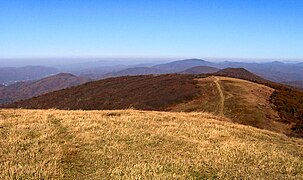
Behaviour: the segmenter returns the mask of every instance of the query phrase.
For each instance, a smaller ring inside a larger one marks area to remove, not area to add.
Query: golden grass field
[[[263,85],[244,80],[234,78],[214,76],[210,76],[210,77],[199,79],[201,90],[202,95],[188,102],[178,104],[170,109],[173,111],[182,112],[198,111],[199,112],[207,112],[221,116],[227,117],[235,123],[247,125],[280,133],[289,134],[291,126],[280,122],[280,118],[278,112],[274,109],[273,105],[269,102],[270,96],[273,93],[274,89]]]
[[[127,110],[111,111],[71,111],[49,110],[0,110],[0,179],[303,179],[303,140],[268,131],[231,123],[226,119],[203,113],[188,113],[162,112]]]

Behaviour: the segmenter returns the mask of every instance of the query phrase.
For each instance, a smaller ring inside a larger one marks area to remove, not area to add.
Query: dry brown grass
[[[0,110],[0,179],[148,179],[253,179],[303,179],[303,140],[289,137],[284,135],[222,121],[222,118],[202,113],[151,112],[131,110],[109,111],[70,111],[48,110]]]
[[[274,89],[263,85],[244,80],[226,77],[210,76],[210,77],[199,79],[202,95],[201,96],[189,102],[179,104],[171,108],[174,111],[196,111],[209,112],[218,115],[223,115],[228,118],[237,123],[251,126],[263,129],[265,129],[281,133],[289,134],[291,126],[280,122],[280,118],[278,113],[270,102],[270,95],[273,93]],[[223,94],[223,103],[222,100],[222,92]]]

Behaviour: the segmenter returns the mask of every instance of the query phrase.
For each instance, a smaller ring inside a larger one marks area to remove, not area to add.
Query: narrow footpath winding
[[[217,87],[220,97],[219,113],[220,116],[224,116],[224,101],[225,101],[223,92],[221,87],[219,83],[219,80],[221,80],[217,77],[216,76],[214,81]]]

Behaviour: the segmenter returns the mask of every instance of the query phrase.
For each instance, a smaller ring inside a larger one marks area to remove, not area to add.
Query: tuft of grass
[[[70,111],[48,110],[0,110],[0,151],[0,179],[236,179],[303,179],[303,140],[289,137],[276,133],[226,122],[223,118],[204,113],[182,113],[127,110],[111,111]]]

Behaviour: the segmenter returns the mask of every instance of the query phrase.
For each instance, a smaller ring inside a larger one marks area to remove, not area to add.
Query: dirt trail
[[[223,92],[220,85],[218,81],[219,81],[219,78],[217,77],[216,76],[214,81],[216,85],[219,92],[220,98],[220,104],[219,111],[219,115],[224,116],[224,101],[225,101]]]
[[[60,144],[62,151],[61,165],[63,169],[64,175],[64,179],[86,179],[82,177],[86,176],[85,175],[90,173],[89,168],[90,170],[90,165],[88,160],[86,158],[82,153],[81,151],[80,144],[74,142],[73,139],[76,137],[70,133],[68,131],[67,127],[66,127],[62,124],[61,119],[53,115],[49,115],[48,118],[49,121],[53,127],[53,128],[56,133],[56,138],[55,136],[56,141]]]

